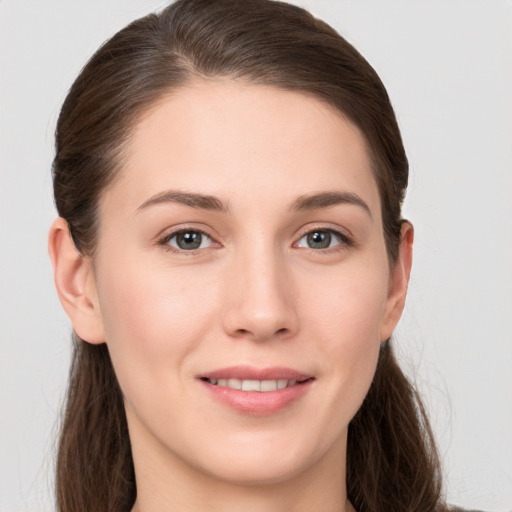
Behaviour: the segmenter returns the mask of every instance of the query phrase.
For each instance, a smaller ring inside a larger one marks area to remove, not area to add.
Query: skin
[[[94,262],[80,255],[73,246],[64,219],[57,219],[51,229],[49,243],[58,293],[78,335],[89,343],[107,343],[124,397],[136,473],[138,498],[134,510],[141,512],[164,510],[170,505],[182,511],[353,511],[346,498],[345,475],[347,427],[367,392],[375,371],[380,342],[389,338],[403,310],[411,263],[413,228],[404,223],[398,261],[390,266],[383,235],[380,201],[363,136],[351,122],[325,104],[304,94],[220,80],[198,81],[165,97],[139,119],[127,148],[119,176],[99,199],[100,231]],[[315,377],[306,394],[274,414],[256,415],[239,412],[211,397],[198,374],[240,364],[256,367],[285,366]],[[217,211],[170,201],[147,202],[168,190],[215,196],[225,208]],[[299,209],[292,206],[305,197],[320,192],[339,192],[360,198],[361,204],[342,202]],[[206,232],[200,249],[190,251],[179,248],[174,232],[185,229]],[[309,248],[307,233],[333,231],[330,248]]]

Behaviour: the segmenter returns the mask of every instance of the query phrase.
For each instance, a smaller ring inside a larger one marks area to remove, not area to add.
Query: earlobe
[[[414,228],[410,222],[404,221],[402,225],[400,239],[399,254],[396,262],[391,270],[390,277],[390,282],[383,324],[381,330],[381,341],[388,340],[399,321],[404,307],[412,264],[412,260],[414,233]]]
[[[48,248],[54,271],[54,280],[61,303],[72,323],[75,332],[82,340],[95,344],[99,344],[105,341],[103,325],[99,305],[95,279],[90,258],[83,255],[78,251],[71,237],[66,220],[60,217],[53,222],[49,233]]]

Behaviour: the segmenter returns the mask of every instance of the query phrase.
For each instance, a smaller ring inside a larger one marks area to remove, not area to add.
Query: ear
[[[414,233],[414,228],[410,222],[404,221],[401,228],[399,251],[398,258],[391,270],[390,275],[389,289],[380,337],[381,341],[385,341],[390,338],[402,314],[405,302],[412,264],[412,260]]]
[[[93,344],[100,344],[105,341],[103,325],[101,316],[95,279],[91,259],[81,254],[77,249],[71,237],[66,220],[59,217],[53,223],[50,229],[48,244],[49,252],[54,271],[54,280],[61,303],[72,323],[75,332],[83,340]]]

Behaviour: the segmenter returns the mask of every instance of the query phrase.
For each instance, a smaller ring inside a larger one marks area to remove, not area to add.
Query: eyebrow
[[[176,190],[169,190],[156,194],[147,200],[137,208],[137,212],[138,212],[150,206],[166,203],[177,203],[197,209],[227,213],[228,209],[228,205],[215,196],[201,194]]]
[[[348,204],[360,207],[372,218],[373,218],[370,208],[367,204],[361,197],[354,193],[350,192],[329,191],[327,192],[323,192],[303,195],[297,198],[291,205],[291,210],[298,211],[320,209],[341,204]]]
[[[156,194],[144,202],[137,208],[137,212],[154,205],[169,203],[177,203],[197,209],[226,213],[229,211],[228,204],[215,196],[201,194],[176,190],[168,190]],[[368,205],[356,194],[351,192],[329,191],[303,195],[294,200],[290,207],[290,211],[305,211],[325,208],[341,204],[348,204],[360,207],[372,218],[372,214]]]

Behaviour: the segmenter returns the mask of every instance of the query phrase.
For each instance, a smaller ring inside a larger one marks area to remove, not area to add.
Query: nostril
[[[264,333],[263,330],[257,329],[253,331],[249,329],[237,329],[233,334],[235,337],[240,338],[248,337],[253,338],[257,340],[264,340],[274,338],[282,338],[287,336],[290,332],[289,328],[284,327],[279,329],[275,331],[270,330]]]
[[[286,307],[277,307],[272,303],[267,304],[262,302],[259,306],[248,300],[247,302],[239,302],[230,306],[227,310],[223,319],[223,326],[226,332],[232,337],[239,339],[246,338],[261,341],[275,339],[283,340],[293,335],[297,327],[297,317],[294,309]]]

